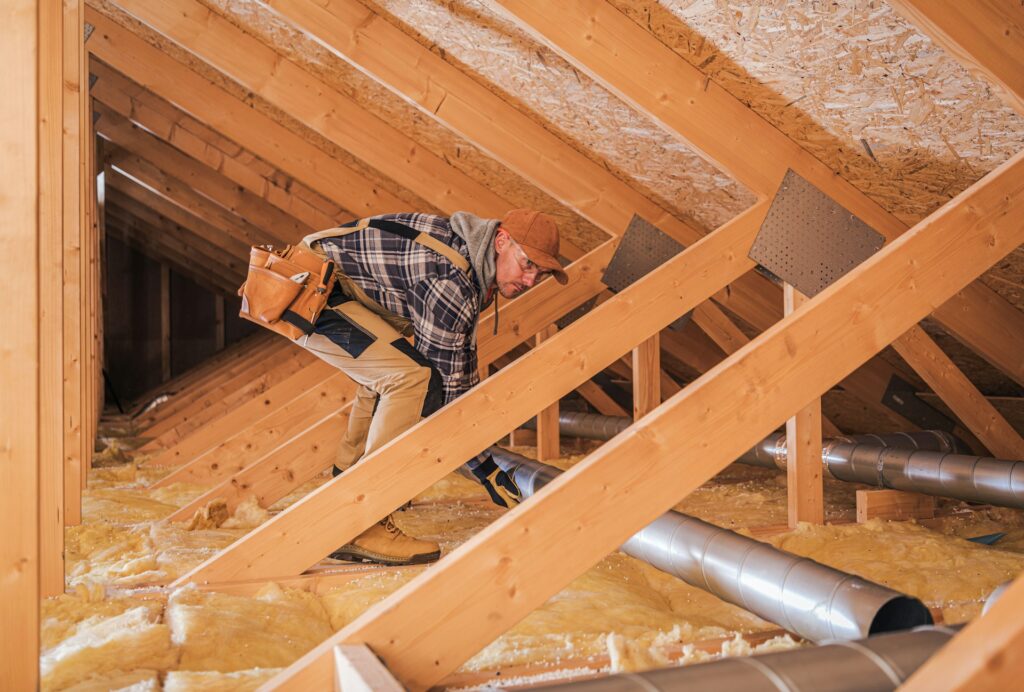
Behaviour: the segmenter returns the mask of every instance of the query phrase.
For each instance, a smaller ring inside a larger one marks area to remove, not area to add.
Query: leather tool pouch
[[[271,246],[252,246],[247,277],[238,292],[242,299],[240,316],[261,325],[293,340],[312,332],[314,323],[325,306],[329,295],[337,279],[333,262],[325,259],[304,245],[295,245],[276,250]]]

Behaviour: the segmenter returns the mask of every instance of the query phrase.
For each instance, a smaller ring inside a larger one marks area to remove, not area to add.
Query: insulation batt
[[[69,580],[76,592],[43,602],[44,689],[118,689],[251,690],[415,576],[424,568],[386,569],[360,575],[320,594],[268,585],[251,598],[184,588],[166,594],[166,601],[105,597],[108,587],[166,582],[242,535],[248,528],[264,522],[270,513],[254,504],[244,505],[220,528],[190,530],[151,518],[192,499],[194,490],[172,487],[152,494],[143,486],[152,479],[130,465],[93,470],[85,524],[67,529]],[[523,665],[610,666],[619,671],[702,660],[711,654],[694,643],[724,637],[721,655],[749,655],[751,646],[736,635],[776,629],[773,625],[618,552],[604,559],[468,662],[463,671],[481,671]],[[948,517],[933,524],[938,531],[907,523],[803,527],[770,538],[776,545],[911,593],[944,610],[948,621],[959,621],[977,612],[988,590],[1024,568],[1024,556],[957,538],[1004,530],[1024,532],[1023,512],[995,510]],[[717,524],[736,527],[777,525],[785,521],[785,486],[780,472],[732,467],[685,499],[678,508]],[[480,485],[453,474],[419,495],[412,508],[396,514],[396,522],[409,534],[438,540],[448,553],[505,512],[487,502]],[[829,517],[840,519],[853,515],[853,485],[830,483],[826,493]],[[285,507],[324,481],[317,479],[278,504]],[[795,647],[787,637],[757,647]],[[554,462],[566,469],[584,457],[572,456]]]

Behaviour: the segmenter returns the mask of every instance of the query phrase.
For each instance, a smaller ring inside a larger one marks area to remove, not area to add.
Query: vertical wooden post
[[[632,352],[633,402],[633,420],[637,421],[658,406],[661,402],[660,371],[660,333],[655,335],[638,345]]]
[[[87,141],[82,133],[88,131],[87,117],[88,69],[84,45],[84,8],[82,2],[66,2],[64,20],[64,176],[64,218],[63,239],[64,247],[63,268],[64,432],[64,525],[78,525],[81,521],[81,481],[83,458],[83,416],[84,410],[82,352],[82,285],[82,244],[87,212],[85,205],[88,187],[88,177],[85,170]]]
[[[544,461],[560,457],[559,402],[557,401],[537,413],[537,455],[539,460]],[[543,341],[552,337],[557,331],[557,326],[550,325],[535,336],[535,345],[540,345]]]
[[[787,453],[787,478],[788,522],[791,527],[802,521],[820,524],[824,522],[821,402],[817,397],[786,422]],[[784,289],[785,314],[789,315],[808,299],[787,283]]]
[[[63,13],[60,3],[47,2],[39,7],[39,216],[39,277],[38,281],[39,373],[39,587],[42,595],[55,595],[64,591],[63,548],[63,343],[63,291],[62,287],[63,243],[63,117]]]
[[[215,294],[214,298],[215,318],[215,350],[218,352],[224,349],[226,344],[226,334],[225,307],[224,296],[220,294]]]
[[[6,0],[0,6],[0,23],[4,28],[4,40],[0,42],[0,62],[5,72],[5,89],[0,104],[0,186],[4,199],[0,207],[0,255],[23,260],[12,261],[0,277],[0,291],[7,297],[5,315],[8,326],[0,336],[0,386],[5,400],[0,422],[0,486],[4,493],[0,508],[0,525],[5,533],[0,545],[0,651],[0,677],[6,690],[35,690],[39,682],[39,547],[40,337],[39,258],[40,246],[40,150],[44,151],[40,129],[40,105],[46,102],[40,91],[54,87],[44,82],[49,73],[41,68],[41,46],[53,48],[52,28],[37,0]]]
[[[170,267],[165,263],[161,263],[160,268],[160,342],[161,364],[161,382],[165,382],[171,379],[171,332],[170,297]]]

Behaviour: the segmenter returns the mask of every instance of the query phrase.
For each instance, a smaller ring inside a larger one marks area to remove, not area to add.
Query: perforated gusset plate
[[[638,216],[634,215],[623,236],[603,276],[603,282],[614,292],[619,292],[646,275],[684,250],[685,246],[661,231],[657,227]],[[687,313],[668,326],[674,330],[680,330],[688,324],[691,314]]]
[[[790,169],[784,179],[748,255],[753,260],[760,264],[807,296],[814,296],[876,252],[884,244],[884,237]]]
[[[584,315],[588,313],[594,306],[596,302],[596,298],[591,298],[556,321],[556,325],[560,330],[564,329]]]

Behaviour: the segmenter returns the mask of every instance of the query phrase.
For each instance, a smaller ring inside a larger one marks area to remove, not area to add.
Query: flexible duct
[[[874,633],[903,629],[933,622],[929,611],[920,601],[863,579],[777,549],[769,545],[671,510],[632,536],[620,549],[632,556],[812,641],[858,639]],[[494,461],[515,479],[524,496],[531,495],[560,474],[558,469],[498,447],[490,449]]]
[[[877,435],[861,435],[828,439],[823,446],[823,461],[828,474],[840,480],[1014,508],[1024,508],[1024,461],[1014,461],[960,454],[957,439],[941,430]],[[560,415],[560,430],[568,435],[608,440],[629,426],[631,419],[567,412]],[[785,433],[776,433],[765,438],[737,459],[741,463],[769,468],[786,469],[787,454]]]
[[[884,634],[861,640],[745,657],[730,658],[688,666],[617,675],[542,687],[550,691],[561,690],[576,692],[643,692],[663,691],[726,692],[735,690],[749,692],[888,692],[897,688],[956,633],[955,629],[940,627],[923,627],[914,630]]]

